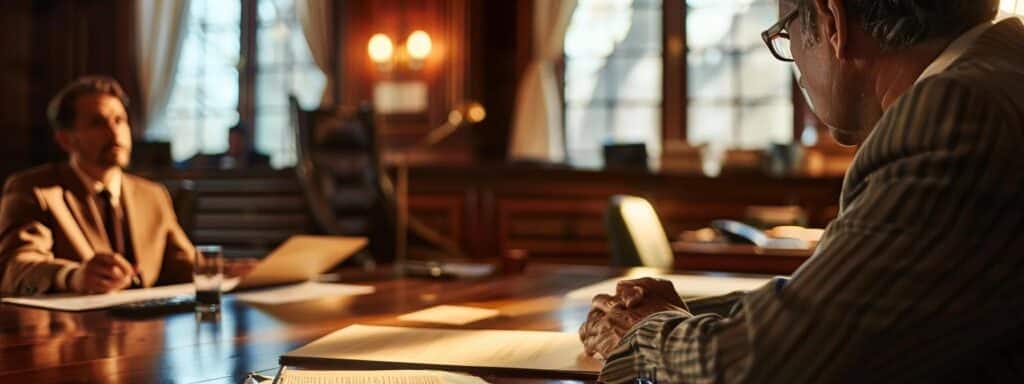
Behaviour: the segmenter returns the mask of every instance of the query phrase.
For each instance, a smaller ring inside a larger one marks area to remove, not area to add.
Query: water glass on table
[[[196,306],[195,308],[197,313],[215,313],[219,312],[220,306],[220,298],[224,276],[223,271],[223,255],[221,247],[217,245],[204,245],[196,248],[196,257],[194,267],[193,276],[196,293]]]

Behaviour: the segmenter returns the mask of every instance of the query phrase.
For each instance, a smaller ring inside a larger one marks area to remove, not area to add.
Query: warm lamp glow
[[[468,120],[472,123],[478,123],[482,121],[486,118],[486,110],[480,103],[476,102],[471,102],[467,107],[466,113]]]
[[[384,64],[390,62],[394,53],[394,47],[390,38],[382,33],[377,33],[370,38],[367,49],[371,60],[379,64]]]
[[[430,54],[432,47],[432,42],[430,36],[425,31],[417,30],[412,32],[407,39],[405,47],[409,55],[409,57],[415,60],[423,60]]]

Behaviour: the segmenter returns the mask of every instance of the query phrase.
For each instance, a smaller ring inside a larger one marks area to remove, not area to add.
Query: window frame
[[[662,0],[662,82],[661,139],[663,144],[672,141],[688,141],[688,109],[689,105],[687,59],[688,47],[686,29],[687,25],[688,7],[685,0]],[[807,106],[796,82],[791,75],[791,99],[793,107],[792,133],[794,142],[798,141],[805,126],[810,123],[814,128],[820,125]],[[557,66],[560,94],[562,99],[563,115],[563,130],[562,130],[564,150],[568,153],[566,108],[565,89],[566,70],[564,54]]]

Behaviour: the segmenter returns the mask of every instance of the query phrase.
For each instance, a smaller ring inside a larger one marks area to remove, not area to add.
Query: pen
[[[275,377],[272,383],[273,384],[279,384],[281,381],[284,375],[287,368],[287,367],[282,365],[279,371]]]
[[[138,266],[133,266],[132,274],[131,279],[131,286],[134,287],[141,288],[143,287],[142,283],[141,274],[139,271]]]

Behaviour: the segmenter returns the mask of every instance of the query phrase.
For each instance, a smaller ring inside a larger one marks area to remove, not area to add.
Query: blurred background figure
[[[242,121],[228,129],[228,148],[226,152],[215,154],[198,154],[189,159],[186,163],[186,168],[201,169],[219,169],[223,170],[238,169],[261,169],[270,168],[270,157],[251,148],[248,133],[248,125]]]

